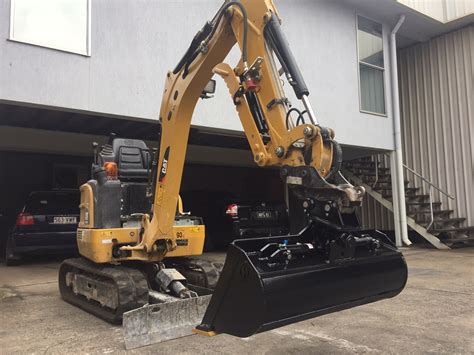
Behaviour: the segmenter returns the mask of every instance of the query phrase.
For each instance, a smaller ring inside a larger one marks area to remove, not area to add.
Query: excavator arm
[[[160,114],[162,133],[152,215],[144,215],[139,243],[121,248],[131,253],[130,260],[159,260],[176,251],[177,241],[172,232],[193,111],[203,89],[215,73],[224,79],[241,121],[256,164],[262,167],[278,166],[281,176],[300,203],[308,223],[298,234],[282,236],[236,240],[229,247],[225,264],[201,323],[194,331],[208,335],[226,333],[242,337],[320,315],[395,296],[403,289],[407,278],[407,270],[403,256],[385,235],[377,231],[362,231],[353,210],[362,200],[365,191],[348,183],[338,171],[342,160],[340,147],[334,139],[334,131],[319,124],[308,100],[309,92],[280,26],[280,18],[272,0],[226,1],[213,19],[196,34],[189,48],[174,70],[167,74]],[[297,99],[304,107],[304,111],[292,106],[283,89],[281,74],[285,76]],[[242,56],[235,68],[222,62],[235,44],[239,46]],[[136,330],[133,322],[129,321],[128,329]],[[296,123],[290,116],[296,112]]]
[[[363,190],[352,186],[340,176],[341,151],[334,137],[334,131],[318,124],[308,99],[309,92],[280,26],[281,21],[272,0],[226,1],[214,18],[197,33],[187,51],[174,70],[167,74],[160,113],[162,128],[161,143],[152,219],[147,214],[143,221],[143,237],[137,246],[123,248],[143,257],[148,253],[163,253],[176,249],[176,243],[172,233],[192,116],[196,104],[204,88],[214,74],[220,75],[226,83],[242,124],[256,164],[262,167],[280,166],[282,177],[300,198],[310,203],[315,200],[334,200],[342,207],[350,207],[362,201]],[[302,101],[306,111],[301,111],[291,106],[283,88],[277,62],[282,66],[282,70],[293,89],[297,98]],[[243,56],[235,68],[222,62],[237,42]],[[296,126],[290,116],[294,111],[299,114]]]

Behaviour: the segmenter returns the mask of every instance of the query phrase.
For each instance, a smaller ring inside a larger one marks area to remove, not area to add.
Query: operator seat
[[[144,141],[136,139],[131,139],[117,138],[115,134],[111,134],[108,143],[104,145],[96,155],[96,161],[98,162],[93,164],[93,178],[94,172],[103,167],[105,163],[112,162],[117,165],[117,177],[120,182],[121,190],[121,216],[122,220],[126,220],[131,215],[137,213],[149,213],[151,206],[151,200],[147,190],[150,185],[151,175],[151,159],[150,151]]]
[[[150,153],[148,148],[144,141],[140,140],[132,139],[114,138],[112,145],[112,149],[118,169],[118,178],[124,182],[144,182],[148,180],[150,169]]]

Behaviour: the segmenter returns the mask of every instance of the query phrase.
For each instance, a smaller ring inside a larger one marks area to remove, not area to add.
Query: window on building
[[[10,40],[22,42],[65,51],[86,55],[90,55],[90,0],[11,0],[10,36]]]
[[[384,76],[383,36],[382,35],[382,25],[360,16],[357,17],[358,28],[357,34],[358,48],[359,73],[360,87],[360,109],[365,112],[386,115],[385,99]]]

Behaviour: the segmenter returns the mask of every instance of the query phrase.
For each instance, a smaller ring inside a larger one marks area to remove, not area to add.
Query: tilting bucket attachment
[[[369,231],[345,232],[319,225],[310,225],[298,235],[240,240],[236,240],[230,245],[223,270],[202,322],[195,331],[199,333],[225,333],[240,337],[244,337],[310,318],[395,296],[404,288],[407,278],[407,267],[403,256],[385,235],[377,231]]]

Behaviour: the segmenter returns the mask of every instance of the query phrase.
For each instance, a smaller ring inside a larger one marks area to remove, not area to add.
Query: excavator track
[[[61,296],[65,301],[78,307],[112,324],[121,324],[124,312],[139,308],[149,303],[149,283],[145,274],[138,269],[121,266],[96,264],[84,258],[66,259],[61,265],[59,272],[59,287]],[[166,264],[179,270],[187,279],[189,284],[211,290],[215,288],[223,265],[219,263],[213,263],[195,258],[181,258]]]
[[[67,259],[61,264],[59,272],[59,287],[61,296],[65,301],[74,305],[110,323],[117,324],[121,324],[123,313],[140,307],[148,303],[148,283],[144,274],[139,270],[122,266],[106,265],[100,265],[83,258],[77,258],[75,259]]]

